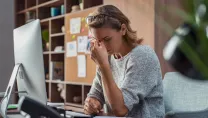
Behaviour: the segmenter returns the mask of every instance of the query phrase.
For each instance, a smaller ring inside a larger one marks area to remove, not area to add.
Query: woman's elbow
[[[125,106],[124,108],[118,109],[114,109],[113,111],[115,116],[118,117],[122,117],[126,116],[127,112],[128,114],[128,110]]]

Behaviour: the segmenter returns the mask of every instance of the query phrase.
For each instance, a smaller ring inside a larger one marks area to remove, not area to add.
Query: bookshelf
[[[66,43],[71,41],[71,35],[69,32],[69,22],[71,18],[80,17],[85,17],[91,12],[96,9],[97,6],[103,4],[103,0],[83,0],[83,9],[78,11],[72,11],[72,6],[79,5],[80,0],[15,0],[15,27],[23,26],[27,22],[28,14],[32,14],[33,18],[40,19],[42,31],[48,31],[49,36],[48,42],[43,40],[43,53],[45,72],[46,76],[45,81],[48,101],[53,102],[61,102],[65,103],[65,108],[74,111],[83,112],[84,101],[90,89],[93,79],[95,75],[95,65],[91,60],[89,55],[81,53],[78,53],[86,56],[87,74],[86,78],[81,78],[81,79],[77,77],[77,61],[76,57],[72,58],[66,57]],[[53,80],[50,71],[51,61],[58,62],[63,62],[64,67],[64,77],[63,81]],[[51,17],[51,7],[59,7],[64,6],[64,13],[56,16]],[[62,91],[58,91],[58,85],[63,87],[65,91],[65,100],[60,95]],[[85,31],[76,36],[88,35],[88,31],[83,22],[82,23],[82,28],[85,27]],[[58,46],[62,46],[63,50],[57,52],[55,49]],[[65,28],[65,32],[62,31],[63,26]],[[75,102],[74,101],[74,99],[78,100]]]

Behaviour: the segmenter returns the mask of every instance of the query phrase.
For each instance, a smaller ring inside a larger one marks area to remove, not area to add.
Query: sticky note
[[[83,16],[81,21],[83,21],[81,22],[85,21],[85,19]]]

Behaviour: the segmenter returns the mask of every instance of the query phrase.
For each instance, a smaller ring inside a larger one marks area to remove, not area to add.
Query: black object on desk
[[[23,111],[30,115],[31,117],[32,118],[41,118],[39,117],[43,116],[51,118],[63,118],[60,114],[53,109],[41,103],[30,98],[26,96],[22,96],[24,97],[21,97],[18,103],[19,107],[18,108],[19,111]]]

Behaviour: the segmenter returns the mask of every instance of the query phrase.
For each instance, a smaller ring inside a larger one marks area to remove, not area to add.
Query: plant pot
[[[73,5],[72,7],[72,11],[70,12],[75,12],[80,10],[80,6],[78,5]]]
[[[63,34],[64,32],[65,34],[65,26],[63,25],[61,29]]]
[[[48,51],[49,51],[49,43],[48,41],[45,45],[45,50]]]

